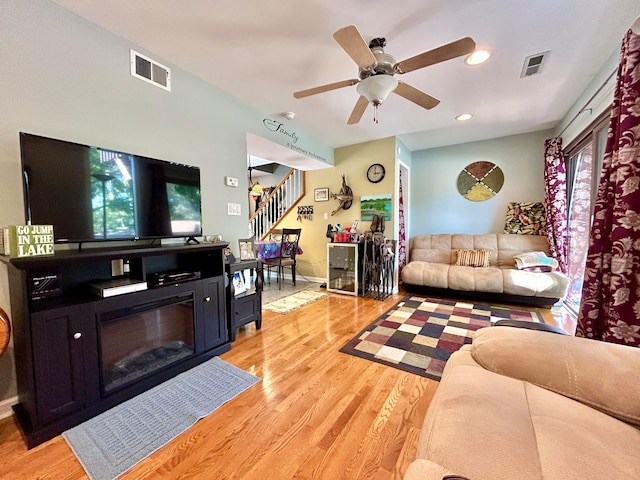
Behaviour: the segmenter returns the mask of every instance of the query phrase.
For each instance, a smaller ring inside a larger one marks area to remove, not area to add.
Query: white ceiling
[[[622,38],[640,12],[639,0],[368,0],[332,1],[323,0],[231,1],[189,0],[52,0],[62,6],[143,48],[161,62],[169,62],[206,80],[271,116],[292,110],[297,116],[289,123],[330,146],[338,147],[397,135],[411,151],[539,130],[556,126],[607,59],[620,45]],[[490,48],[495,55],[484,65],[469,68],[458,58],[402,75],[401,80],[442,100],[436,108],[427,111],[397,95],[391,95],[380,108],[378,125],[373,122],[373,108],[369,107],[358,125],[345,124],[358,97],[354,86],[295,100],[292,92],[357,77],[357,67],[331,36],[336,30],[354,23],[367,41],[380,36],[387,38],[386,52],[401,60],[466,36],[472,37],[479,48]],[[550,51],[541,74],[522,79],[520,74],[525,56]],[[475,117],[462,125],[454,120],[455,115],[470,111]]]

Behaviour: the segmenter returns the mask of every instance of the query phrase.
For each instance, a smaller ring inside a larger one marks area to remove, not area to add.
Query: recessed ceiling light
[[[474,116],[472,114],[468,113],[463,113],[454,118],[459,121],[465,121],[470,119]]]
[[[489,59],[491,55],[491,50],[477,50],[465,58],[465,63],[469,65],[477,65],[483,63]]]

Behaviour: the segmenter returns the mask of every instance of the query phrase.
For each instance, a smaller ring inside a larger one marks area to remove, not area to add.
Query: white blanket
[[[539,251],[537,252],[530,252],[519,254],[514,256],[516,267],[521,270],[526,268],[537,267],[550,267],[555,271],[558,267],[558,261],[548,256],[543,252]]]

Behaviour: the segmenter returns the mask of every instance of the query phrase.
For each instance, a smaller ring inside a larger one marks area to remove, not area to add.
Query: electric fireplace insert
[[[195,354],[194,335],[194,298],[192,293],[186,293],[181,295],[173,296],[148,303],[106,312],[100,315],[100,326],[99,330],[102,383],[103,392],[107,394],[141,378],[152,374],[165,367]]]

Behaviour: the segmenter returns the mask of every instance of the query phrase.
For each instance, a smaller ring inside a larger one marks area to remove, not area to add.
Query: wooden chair
[[[277,274],[278,288],[281,289],[281,279],[284,280],[284,267],[290,267],[292,271],[292,280],[295,287],[296,281],[296,257],[298,250],[298,245],[301,232],[301,228],[293,229],[283,228],[281,234],[280,243],[279,256],[275,258],[264,259],[263,262],[267,269],[268,275],[268,280],[270,284],[271,267],[277,267]]]

